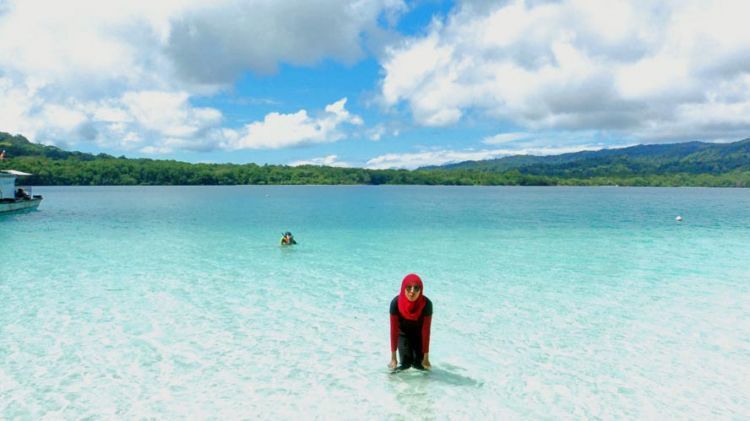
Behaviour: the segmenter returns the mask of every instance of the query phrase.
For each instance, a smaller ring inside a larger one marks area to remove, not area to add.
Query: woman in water
[[[400,292],[391,302],[390,309],[391,360],[388,368],[401,370],[411,367],[423,370],[432,368],[429,361],[429,347],[432,312],[432,302],[423,295],[423,282],[417,274],[409,274],[403,279]],[[400,363],[399,367],[396,355],[397,348],[399,353]]]

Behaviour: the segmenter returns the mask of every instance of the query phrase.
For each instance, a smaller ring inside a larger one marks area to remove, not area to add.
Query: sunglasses
[[[421,289],[421,287],[417,285],[409,285],[411,286],[406,286],[405,289],[406,291],[419,292]]]

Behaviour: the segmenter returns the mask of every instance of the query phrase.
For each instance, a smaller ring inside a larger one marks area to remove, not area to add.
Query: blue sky
[[[551,154],[608,147],[696,140],[722,142],[750,138],[750,28],[742,19],[750,14],[748,2],[691,0],[656,2],[636,0],[484,1],[321,0],[317,2],[268,0],[219,0],[208,3],[190,0],[70,1],[0,0],[0,130],[71,150],[197,162],[267,163],[297,165],[306,163],[374,168],[413,168],[472,159],[488,159],[514,154]]]

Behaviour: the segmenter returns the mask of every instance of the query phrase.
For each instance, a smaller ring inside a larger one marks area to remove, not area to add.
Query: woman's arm
[[[390,314],[390,331],[391,353],[391,360],[389,364],[389,368],[394,369],[397,367],[398,363],[396,357],[396,352],[398,340],[399,330],[399,320],[398,315]]]
[[[432,316],[425,316],[423,322],[421,334],[422,338],[422,343],[423,357],[422,366],[427,369],[431,369],[431,365],[429,361],[429,346],[430,342],[431,320]]]

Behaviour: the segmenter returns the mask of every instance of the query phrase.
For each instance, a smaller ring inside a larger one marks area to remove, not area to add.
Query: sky
[[[746,0],[525,0],[415,0],[243,0],[65,0],[0,0],[0,131],[23,135],[32,141],[86,152],[184,161],[298,165],[307,164],[371,168],[411,168],[519,154],[541,155],[643,144],[691,141],[726,142],[750,138],[750,3]]]

